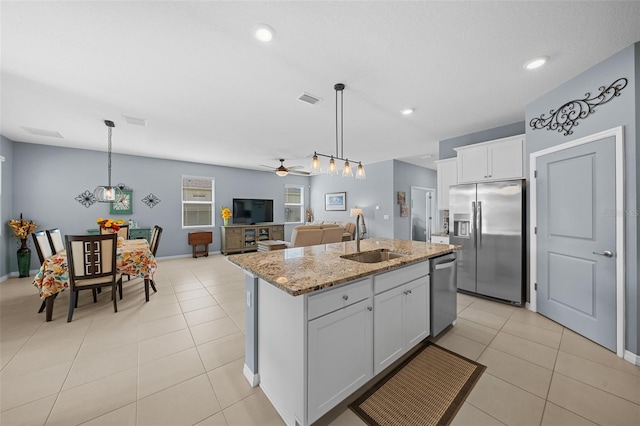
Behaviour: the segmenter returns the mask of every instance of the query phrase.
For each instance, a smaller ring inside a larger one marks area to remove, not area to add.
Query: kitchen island
[[[228,260],[246,271],[246,342],[244,374],[253,386],[259,384],[287,425],[306,425],[312,423],[429,336],[429,259],[453,252],[456,246],[390,239],[366,239],[361,241],[361,252],[386,255],[390,259],[371,263],[363,263],[349,258],[357,255],[355,241],[266,252],[230,256]]]

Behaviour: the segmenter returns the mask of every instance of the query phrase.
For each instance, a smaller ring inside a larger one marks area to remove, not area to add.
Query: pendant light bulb
[[[362,180],[366,179],[366,176],[364,168],[361,163],[360,161],[357,168],[357,169],[355,178],[358,180]]]
[[[312,160],[311,166],[310,168],[312,173],[320,173],[320,163],[316,152],[315,151]]]
[[[332,155],[330,158],[327,174],[330,176],[337,176],[338,174],[338,172],[336,164],[334,159]]]
[[[349,162],[348,159],[345,161],[344,168],[342,173],[342,177],[353,177],[353,173]]]

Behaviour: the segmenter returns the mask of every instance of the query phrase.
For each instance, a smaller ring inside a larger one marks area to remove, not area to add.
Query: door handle
[[[478,247],[481,248],[482,246],[482,204],[479,200],[477,203],[477,216],[478,220],[477,227],[477,232],[476,232],[478,243]]]
[[[611,251],[607,250],[603,251],[605,252],[599,253],[594,251],[593,254],[600,255],[609,258],[613,257],[613,253]]]
[[[477,214],[476,203],[471,201],[473,219],[471,224],[469,225],[474,227],[473,232],[475,232],[476,226]],[[472,234],[472,230],[470,228],[468,231],[470,236],[473,238],[473,248],[475,249],[477,248],[476,235]]]

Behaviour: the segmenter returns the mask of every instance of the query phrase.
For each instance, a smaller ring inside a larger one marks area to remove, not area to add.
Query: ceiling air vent
[[[29,127],[23,126],[21,126],[22,129],[34,135],[59,138],[64,138],[62,134],[56,131],[47,130]]]
[[[124,119],[126,124],[141,126],[147,126],[147,121],[146,119],[128,116],[123,116]]]
[[[298,98],[299,100],[310,104],[313,105],[319,102],[321,99],[313,95],[303,92]]]

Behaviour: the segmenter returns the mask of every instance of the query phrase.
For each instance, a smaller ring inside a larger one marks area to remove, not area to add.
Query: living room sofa
[[[286,243],[287,247],[301,247],[324,244],[342,242],[349,233],[348,239],[351,239],[351,234],[342,226],[336,223],[314,223],[307,225],[301,225],[294,228],[291,235],[291,241]]]

